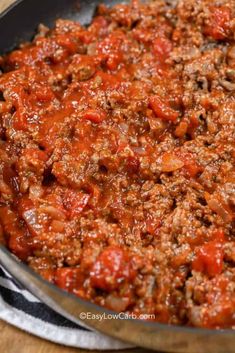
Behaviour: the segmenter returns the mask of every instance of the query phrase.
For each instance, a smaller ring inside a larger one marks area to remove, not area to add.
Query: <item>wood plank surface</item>
[[[4,11],[3,10],[14,2],[14,0],[0,0],[0,12]]]
[[[1,345],[0,350],[1,353],[90,353],[103,353],[99,351],[89,351],[73,348],[61,346],[44,340],[28,334],[0,320]],[[151,353],[150,351],[136,348],[136,349],[117,351],[114,352],[118,353]],[[107,353],[115,353],[112,351],[104,351]]]

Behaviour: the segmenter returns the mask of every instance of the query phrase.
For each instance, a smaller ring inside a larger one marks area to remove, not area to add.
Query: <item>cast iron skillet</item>
[[[84,320],[85,324],[113,337],[135,345],[157,350],[172,352],[197,353],[234,353],[235,349],[235,332],[232,330],[224,330],[218,331],[203,329],[180,327],[129,319],[112,319],[110,320]],[[21,42],[32,38],[39,23],[43,23],[50,26],[53,25],[54,20],[59,17],[79,20],[83,24],[88,24],[94,12],[99,0],[19,0],[17,2],[0,15],[0,54],[12,49]],[[96,314],[108,313],[113,315],[114,313],[91,303],[78,298],[61,290],[55,286],[48,283],[41,278],[29,268],[25,265],[21,263],[6,249],[0,245],[0,262],[17,280],[36,296],[56,311],[68,318],[76,322],[79,318],[80,313],[85,312],[90,312]],[[109,6],[122,1],[114,0],[100,0]]]

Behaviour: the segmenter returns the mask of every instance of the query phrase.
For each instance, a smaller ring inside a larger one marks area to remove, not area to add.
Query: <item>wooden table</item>
[[[12,326],[11,326],[0,320],[1,344],[0,352],[5,353],[90,353],[95,353],[95,351],[87,351],[79,349],[66,347],[55,344],[36,337],[26,333]],[[114,352],[121,353],[150,353],[150,351],[142,349],[130,349],[132,350],[118,351]],[[106,353],[110,353],[115,351],[105,351]],[[101,353],[100,351],[98,352],[96,353]]]
[[[26,333],[0,320],[1,346],[0,351],[3,353],[83,353],[88,351],[60,346],[47,341],[41,339]],[[4,10],[9,5],[15,1],[13,0],[0,0],[0,12]],[[132,350],[126,350],[125,353],[147,353],[147,350],[137,349]],[[120,353],[124,353],[124,351],[117,351]],[[95,353],[94,351],[90,353]]]
[[[1,12],[8,6],[15,1],[13,0],[0,0],[0,12]]]

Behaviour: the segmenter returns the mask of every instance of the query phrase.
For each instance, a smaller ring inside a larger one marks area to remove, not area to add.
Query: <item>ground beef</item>
[[[2,73],[0,77],[0,239],[16,255],[49,281],[80,297],[114,310],[136,314],[153,314],[158,322],[214,328],[235,327],[235,81],[235,0],[160,0],[141,2],[134,0],[128,5],[120,4],[111,8],[100,5],[96,16],[89,27],[85,28],[78,23],[59,19],[52,30],[41,25],[35,39],[0,59]]]

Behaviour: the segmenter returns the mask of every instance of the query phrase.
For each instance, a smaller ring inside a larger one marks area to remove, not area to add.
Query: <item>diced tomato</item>
[[[172,152],[166,152],[162,155],[161,164],[161,170],[164,172],[173,172],[180,169],[184,167],[184,162]]]
[[[148,216],[145,222],[146,227],[146,231],[152,235],[156,235],[161,227],[162,223],[161,219],[159,218],[153,218],[152,216]]]
[[[149,44],[151,42],[152,36],[152,31],[151,31],[148,29],[139,28],[135,28],[132,30],[132,34],[134,38],[134,39],[145,44]]]
[[[14,128],[16,129],[23,130],[27,130],[28,126],[27,117],[28,117],[27,113],[26,108],[27,95],[24,90],[21,86],[17,86],[19,87],[12,87],[8,94],[6,101],[11,103],[14,108],[15,108],[15,112],[13,115],[13,120]]]
[[[42,230],[42,227],[38,220],[38,215],[35,207],[33,203],[30,199],[25,197],[26,198],[23,198],[19,201],[18,210],[19,213],[21,217],[22,217],[31,233],[31,234],[36,236],[40,234]]]
[[[136,173],[137,173],[139,169],[140,163],[139,158],[136,156],[128,156],[125,161],[125,165],[127,172],[131,173],[129,174]]]
[[[188,127],[188,123],[185,121],[181,121],[177,127],[176,127],[175,131],[175,135],[180,138],[184,137],[187,132]]]
[[[94,123],[101,123],[104,119],[105,121],[106,115],[105,111],[101,110],[102,109],[97,110],[93,109],[89,109],[85,111],[84,111],[82,116],[83,118],[84,119],[89,120]]]
[[[20,50],[16,50],[9,54],[8,58],[7,59],[7,64],[12,68],[17,68],[25,66],[23,65],[28,65],[32,64],[33,65],[32,53],[32,49],[30,48],[31,49]]]
[[[87,191],[91,196],[88,202],[89,207],[93,209],[96,209],[100,198],[100,188],[96,184],[89,182],[91,183],[87,183],[85,188]]]
[[[135,271],[132,266],[129,258],[127,253],[119,247],[115,246],[110,246],[105,249],[101,253],[98,257],[92,268],[90,277],[91,285],[96,288],[102,289],[107,291],[111,291],[117,289],[121,283],[127,281],[131,281],[135,276]]]
[[[184,168],[187,173],[191,178],[195,178],[198,174],[199,173],[202,171],[202,167],[199,165],[195,159],[192,154],[188,153],[181,153],[183,154],[179,154],[179,156],[184,163]]]
[[[214,240],[218,242],[223,243],[224,243],[224,242],[226,238],[225,239],[225,234],[223,230],[221,229],[219,229],[215,231],[212,234],[213,241]]]
[[[94,35],[90,32],[88,30],[84,29],[85,30],[81,30],[78,34],[78,37],[81,41],[82,42],[87,45],[91,43],[94,39]]]
[[[61,34],[56,36],[56,41],[58,45],[68,50],[69,53],[74,53],[76,52],[78,47],[78,43],[75,39],[75,37],[67,34]]]
[[[168,101],[156,95],[151,97],[150,96],[149,105],[150,107],[153,111],[157,117],[163,120],[169,121],[171,122],[175,122],[179,116],[179,113],[170,107],[170,105]]]
[[[172,44],[170,40],[168,38],[164,37],[156,37],[153,43],[153,52],[159,61],[164,63],[169,56],[169,55],[172,50]]]
[[[98,16],[94,18],[90,27],[89,26],[89,30],[93,35],[95,37],[97,36],[102,37],[106,36],[108,32],[108,27],[109,23],[107,19],[105,17],[101,16]]]
[[[60,288],[70,292],[72,292],[77,289],[83,285],[84,277],[80,269],[81,268],[75,268],[72,267],[68,268],[58,268],[56,269],[55,278],[55,282]]]
[[[234,217],[234,212],[231,208],[229,204],[223,200],[219,194],[211,194],[207,192],[205,192],[204,195],[206,202],[210,209],[214,212],[220,217],[221,217],[224,222],[226,224],[233,221]]]
[[[48,160],[48,156],[47,153],[41,150],[34,148],[27,148],[23,150],[22,154],[23,156],[28,158],[32,160],[39,160],[45,162]]]
[[[112,75],[106,72],[102,71],[98,71],[95,76],[95,79],[100,79],[102,83],[101,88],[105,90],[110,89],[117,89],[121,86],[122,82],[122,78],[121,75]]]
[[[73,191],[71,190],[67,190],[64,197],[64,203],[65,207],[68,211],[70,219],[71,218],[73,218],[79,216],[87,205],[90,198],[90,195],[82,192]]]
[[[119,31],[113,33],[107,37],[101,42],[99,44],[98,49],[98,53],[104,61],[106,61],[107,68],[110,70],[114,70],[117,69],[118,65],[123,61],[123,53],[121,49],[122,44],[125,37],[123,32]]]
[[[229,31],[229,23],[231,19],[231,11],[228,7],[222,6],[220,7],[211,7],[211,16],[209,20],[209,24],[205,26],[204,31],[205,34],[212,37],[213,39],[217,40],[221,40],[225,39],[228,35]]]
[[[21,217],[23,213],[28,210],[34,208],[34,204],[32,200],[25,196],[20,199],[19,198],[18,205],[18,211],[20,215]]]
[[[197,164],[196,162],[192,160],[193,161],[189,161],[187,159],[184,165],[184,166],[188,173],[191,178],[195,177],[201,170],[201,169]]]
[[[195,257],[193,261],[192,266],[193,270],[201,272],[206,274],[210,276],[215,276],[221,273],[223,268],[223,259],[224,253],[223,249],[222,242],[217,240],[218,241],[211,241],[197,248],[195,252]]]
[[[188,133],[192,135],[193,137],[196,130],[199,126],[199,120],[197,116],[193,115],[190,118],[190,120],[188,129]]]
[[[106,18],[103,16],[96,16],[92,21],[92,23],[90,27],[90,30],[93,30],[95,27],[96,33],[98,29],[100,29],[104,28],[108,26],[108,22]]]
[[[118,67],[119,63],[121,63],[123,57],[121,53],[117,53],[113,54],[110,54],[106,64],[107,64],[108,69],[113,70],[114,70]]]
[[[37,89],[36,89],[33,93],[36,99],[36,101],[45,102],[51,102],[55,97],[55,96],[51,88],[45,85],[38,85]]]
[[[24,111],[20,107],[15,114],[13,116],[13,127],[17,130],[21,130],[25,131],[28,130],[29,125],[28,124],[27,117]]]
[[[31,248],[29,244],[29,240],[26,233],[25,234],[23,229],[19,227],[19,222],[18,218],[15,213],[14,213],[6,207],[0,207],[0,219],[4,235],[6,235],[7,244],[11,251],[23,261],[27,260],[28,256],[31,255]]]
[[[54,283],[55,275],[55,271],[56,273],[55,269],[41,269],[40,271],[40,275],[46,280],[52,283]]]
[[[22,260],[25,261],[31,253],[31,250],[26,237],[24,234],[19,231],[19,233],[15,233],[11,234],[8,241],[8,245],[11,251],[18,257]]]
[[[26,46],[24,49],[20,50],[16,50],[11,53],[7,59],[7,63],[11,66],[9,67],[17,68],[25,66],[33,67],[37,63],[42,62],[45,58],[52,57],[56,49],[56,45],[54,41],[50,38],[42,37],[37,39],[36,45],[32,46]]]
[[[172,39],[174,42],[178,42],[182,37],[183,36],[182,31],[182,29],[180,28],[175,28],[172,34]]]
[[[9,187],[12,192],[18,193],[19,191],[19,181],[16,170],[9,165],[10,164],[5,164],[2,170],[3,176],[3,180]]]
[[[41,124],[39,128],[39,141],[42,146],[49,152],[53,149],[52,145],[53,146],[56,140],[60,134],[63,128],[62,129],[64,119],[68,116],[74,111],[71,107],[66,107],[66,108],[56,111],[58,110],[52,111],[53,112],[47,114],[42,118],[41,119]]]

